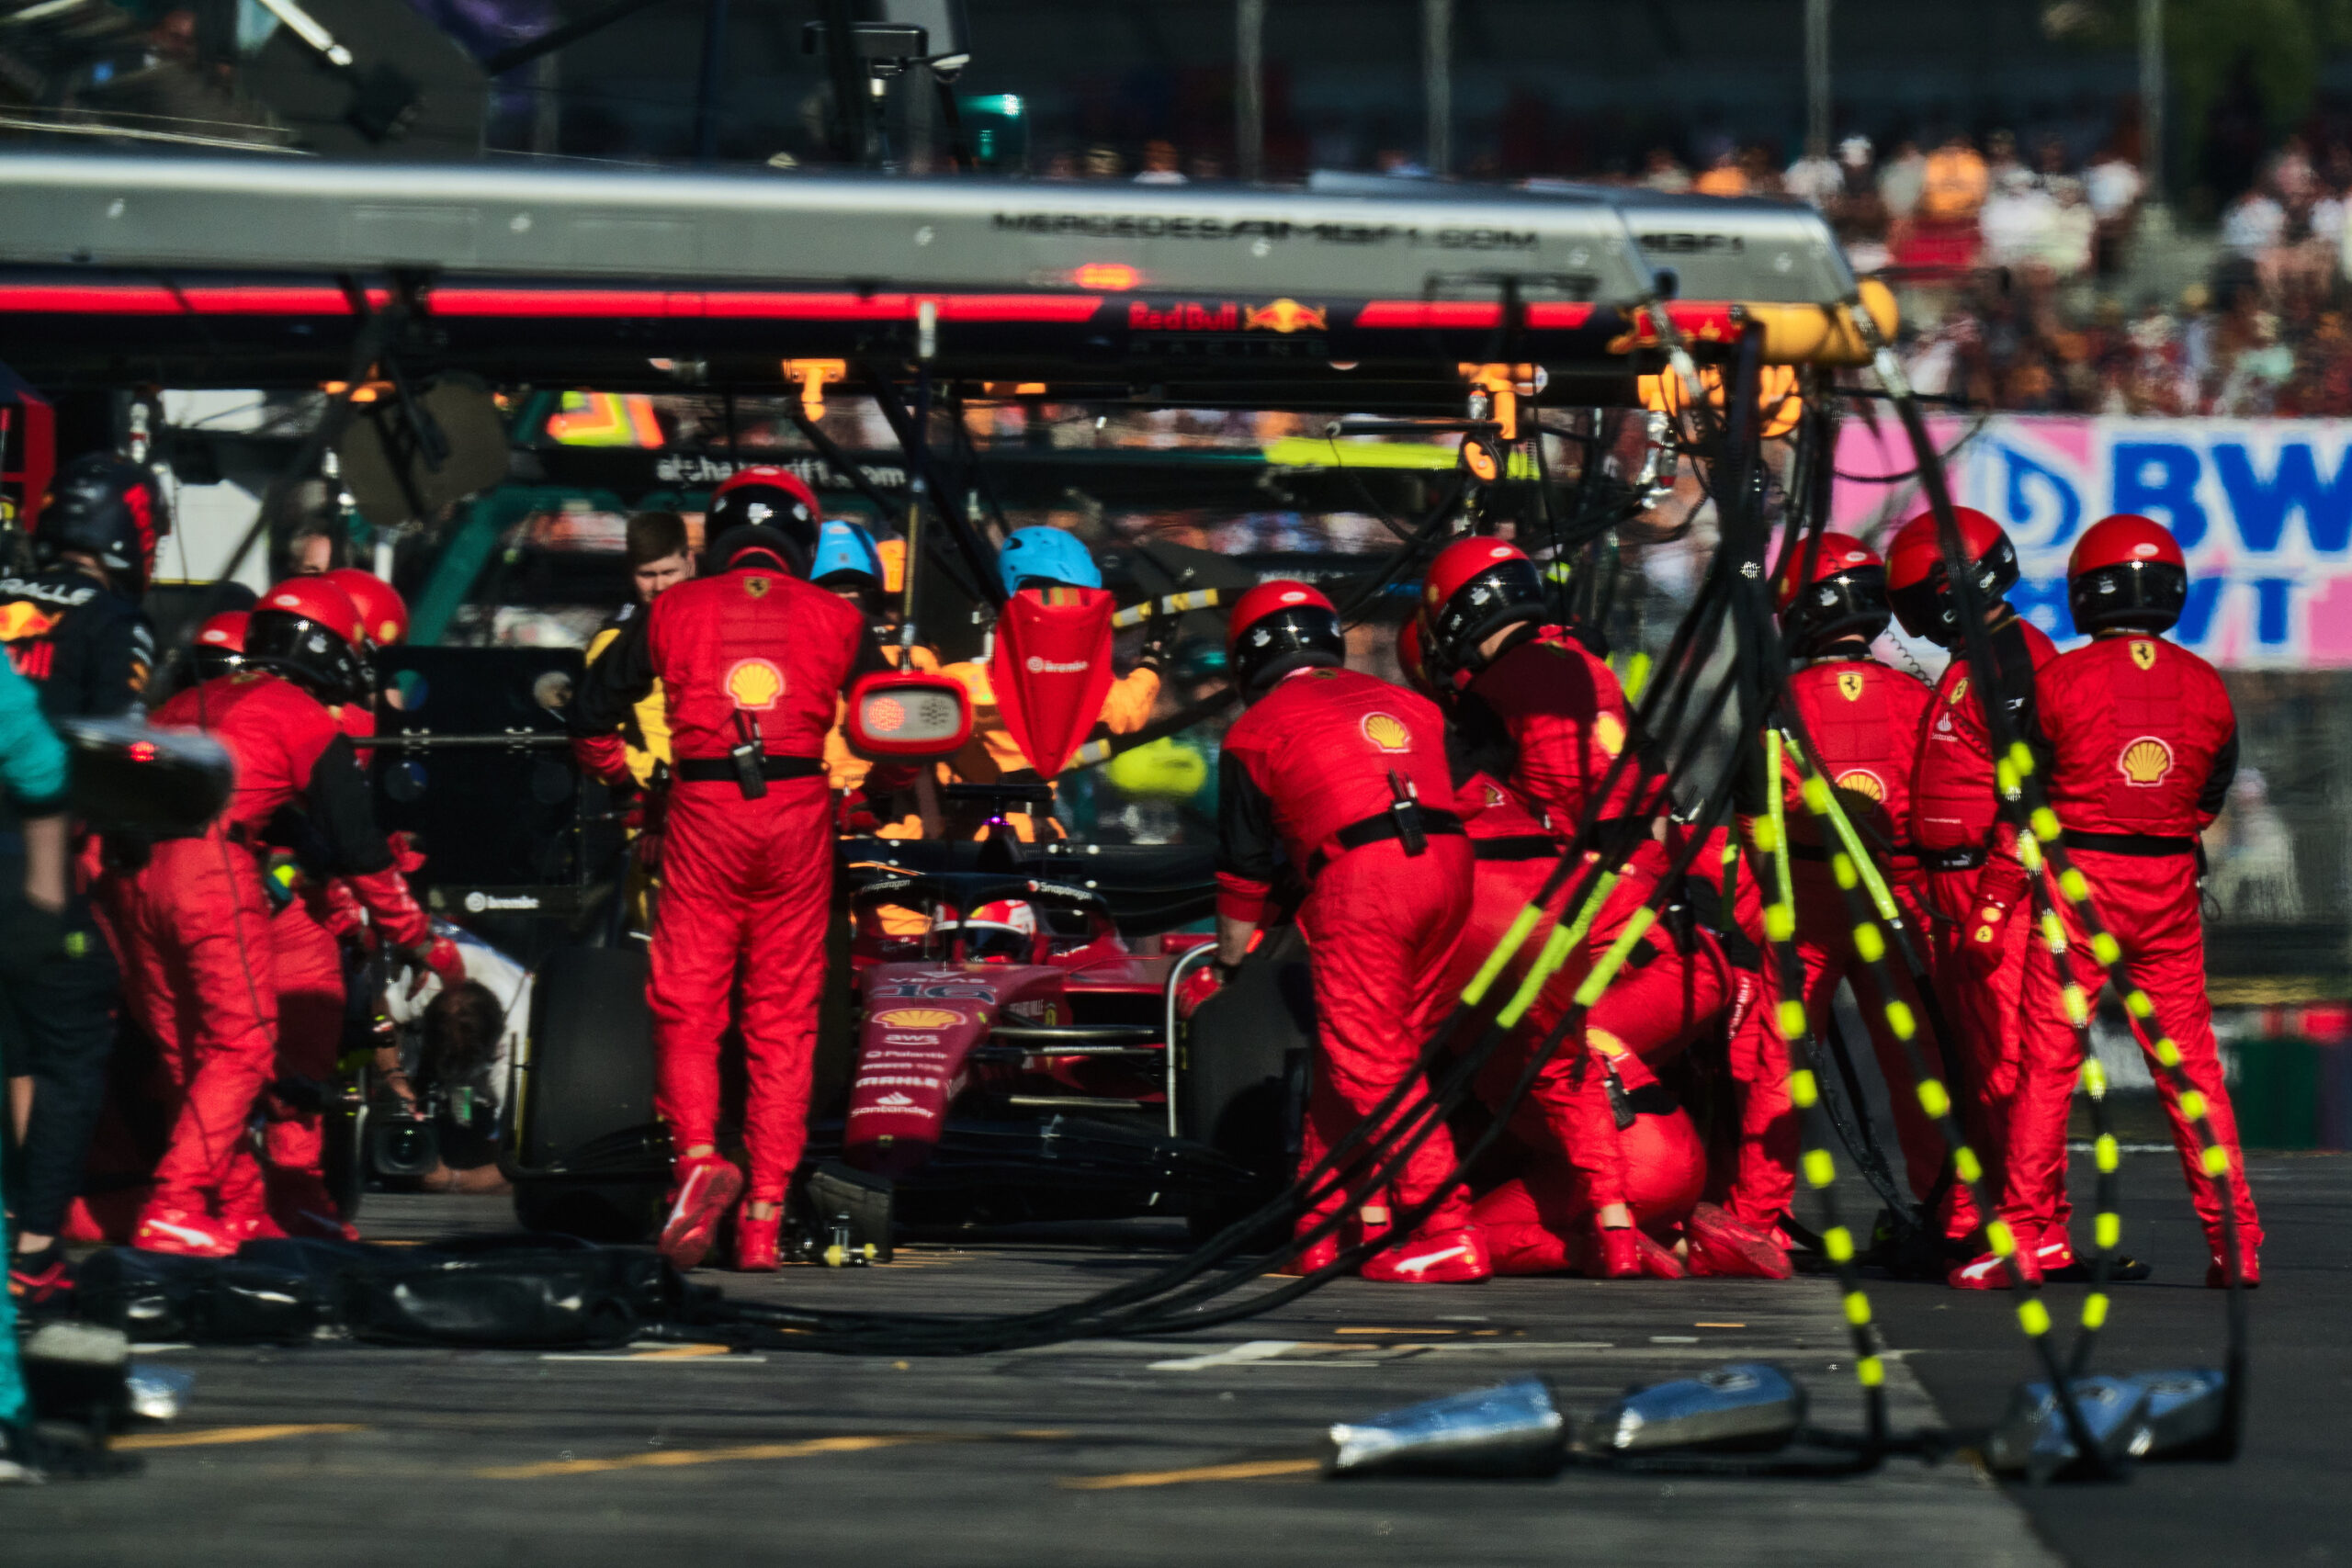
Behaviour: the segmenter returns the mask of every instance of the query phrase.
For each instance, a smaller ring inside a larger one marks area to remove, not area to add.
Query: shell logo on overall
[[[2161,784],[2175,765],[2174,752],[2167,743],[2156,737],[2141,737],[2128,743],[2119,755],[2117,766],[2129,785],[2140,787],[2153,787]]]
[[[1360,728],[1365,739],[1384,753],[1400,753],[1411,750],[1411,735],[1401,720],[1385,712],[1376,712],[1364,716]]]
[[[785,674],[775,663],[763,658],[747,658],[737,661],[728,671],[723,683],[726,693],[738,707],[752,711],[772,710],[788,688]]]
[[[1838,787],[1851,791],[1877,803],[1883,804],[1887,797],[1885,783],[1874,773],[1865,769],[1855,769],[1838,776],[1835,782]]]
[[[960,1021],[963,1015],[945,1009],[911,1008],[892,1010],[876,1015],[873,1021],[888,1029],[901,1030],[931,1030],[949,1027]]]

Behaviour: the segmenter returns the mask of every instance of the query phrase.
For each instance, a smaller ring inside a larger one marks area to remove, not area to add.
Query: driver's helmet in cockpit
[[[942,926],[952,936],[961,936],[966,961],[1001,964],[1027,963],[1032,959],[1040,921],[1035,907],[1023,899],[1001,899],[979,905],[960,921]]]

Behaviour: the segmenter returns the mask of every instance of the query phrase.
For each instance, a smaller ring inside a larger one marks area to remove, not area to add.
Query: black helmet
[[[306,688],[322,703],[336,704],[356,701],[367,694],[372,682],[359,650],[364,639],[360,613],[345,592],[321,575],[290,578],[265,595],[247,619],[244,649],[246,662],[273,671]]]
[[[133,597],[142,592],[151,576],[159,540],[170,531],[169,507],[153,473],[141,465],[111,452],[92,452],[73,460],[53,479],[35,525],[34,540],[44,562],[53,562],[61,551],[88,553],[119,580],[121,591]]]
[[[822,518],[817,500],[808,484],[788,469],[770,465],[741,469],[721,483],[713,493],[705,524],[706,537],[722,542],[737,529],[754,525],[780,536],[790,554],[781,564],[796,574],[804,573],[819,542]],[[718,570],[727,570],[723,556],[718,562]]]

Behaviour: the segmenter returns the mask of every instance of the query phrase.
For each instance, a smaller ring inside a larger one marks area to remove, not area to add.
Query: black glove
[[[15,976],[29,976],[64,953],[69,925],[62,911],[45,910],[19,894],[0,901],[0,972]]]

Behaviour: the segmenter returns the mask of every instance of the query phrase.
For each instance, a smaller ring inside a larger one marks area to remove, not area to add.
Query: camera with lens
[[[379,1096],[368,1122],[367,1139],[368,1165],[378,1176],[392,1178],[422,1178],[442,1166],[436,1123],[448,1110],[448,1096],[437,1086],[427,1086],[413,1103],[390,1095]]]

